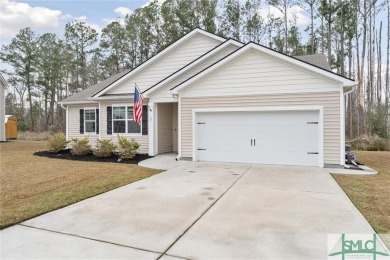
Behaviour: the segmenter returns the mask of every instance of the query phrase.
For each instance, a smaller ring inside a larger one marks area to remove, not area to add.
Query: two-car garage
[[[211,161],[291,165],[318,166],[323,166],[322,108],[280,108],[278,109],[248,109],[244,110],[236,109],[230,110],[222,109],[218,111],[214,110],[202,110],[194,111],[193,117],[194,127],[193,136],[194,142],[193,153],[196,161]]]

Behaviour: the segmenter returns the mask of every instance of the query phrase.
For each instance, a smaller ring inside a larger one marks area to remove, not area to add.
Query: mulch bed
[[[146,154],[136,154],[136,156],[131,159],[121,159],[117,156],[107,157],[109,158],[103,158],[97,157],[92,154],[90,154],[82,156],[76,156],[71,154],[70,149],[66,149],[57,153],[55,153],[48,151],[38,151],[34,153],[34,155],[43,157],[60,159],[67,160],[81,161],[102,162],[124,163],[127,164],[138,164],[140,161],[151,158],[153,157]]]

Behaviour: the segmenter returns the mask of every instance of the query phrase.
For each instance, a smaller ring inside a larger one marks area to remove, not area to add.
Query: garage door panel
[[[318,127],[319,111],[252,111],[250,112],[224,112],[202,113],[197,114],[196,137],[196,144],[195,148],[198,160],[210,161],[239,162],[273,164],[296,165],[318,165],[318,157],[319,131]]]
[[[317,152],[318,150],[318,140],[313,138],[311,139],[300,138],[296,138],[292,139],[293,138],[275,139],[270,138],[262,140],[256,139],[255,147],[254,145],[253,149],[260,151],[294,151]],[[282,149],[279,147],[283,147]]]

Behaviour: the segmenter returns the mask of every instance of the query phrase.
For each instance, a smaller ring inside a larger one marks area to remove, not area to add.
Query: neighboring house
[[[5,92],[6,88],[8,85],[6,81],[2,75],[0,73],[0,141],[4,141],[6,140],[5,131]]]
[[[309,64],[310,58],[314,64],[320,58],[316,56],[299,59],[282,54],[263,46],[253,43],[244,44],[230,39],[225,39],[202,30],[195,29],[132,71],[125,71],[68,98],[60,103],[66,108],[67,122],[66,134],[68,139],[88,135],[93,143],[97,138],[116,140],[117,133],[129,137],[133,137],[142,145],[139,152],[153,155],[177,151],[179,159],[188,159],[199,161],[244,162],[253,163],[316,166],[344,165],[344,95],[354,89],[355,81],[332,72],[326,62],[317,65]],[[144,98],[144,114],[141,127],[132,121],[133,95],[135,83],[142,90]]]

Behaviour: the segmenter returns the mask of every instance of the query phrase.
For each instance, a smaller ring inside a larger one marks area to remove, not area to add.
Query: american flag
[[[134,92],[134,103],[133,116],[133,120],[136,122],[140,125],[142,119],[143,103],[143,97],[139,89],[136,84]]]

